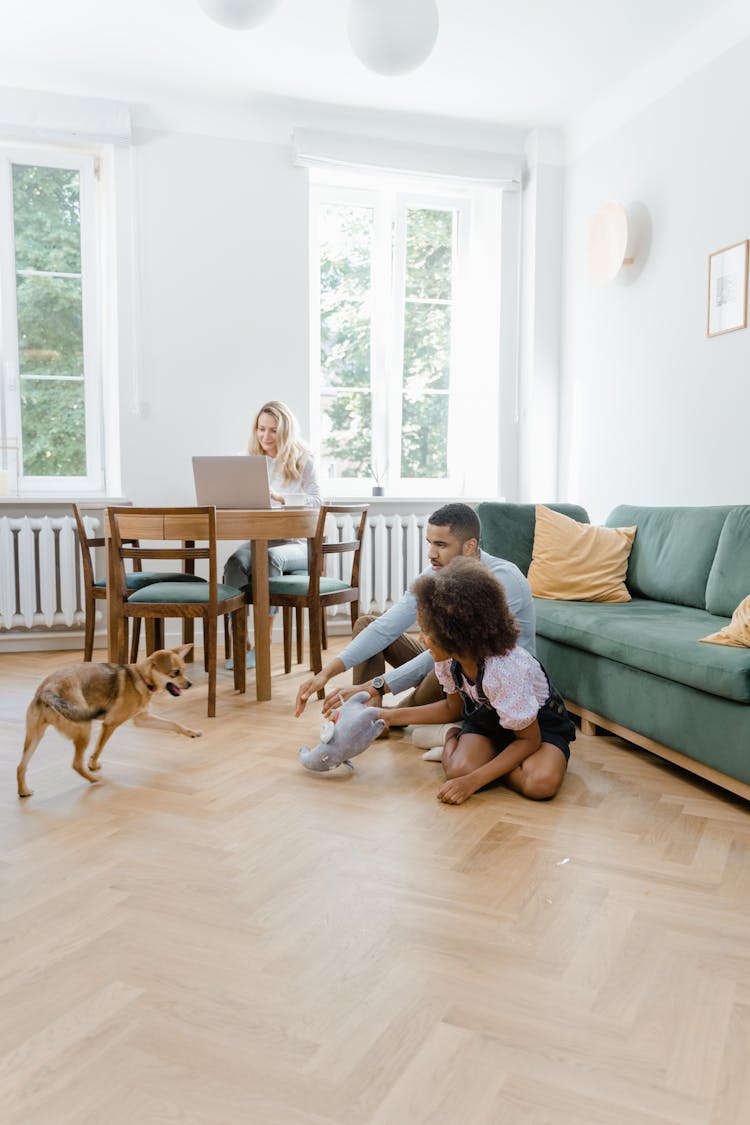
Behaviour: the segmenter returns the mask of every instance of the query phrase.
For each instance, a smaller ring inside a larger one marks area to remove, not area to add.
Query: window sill
[[[504,501],[504,497],[462,498],[447,497],[444,495],[436,497],[424,497],[394,496],[390,495],[376,496],[364,494],[360,496],[330,496],[325,498],[324,502],[339,504],[357,504],[366,503],[374,507],[411,508],[416,506],[426,509],[433,510],[446,504],[456,502],[466,504],[471,507],[475,507],[478,503],[490,500]]]
[[[74,503],[103,508],[109,506],[128,505],[132,503],[128,498],[104,496],[100,497],[88,495],[82,496],[50,495],[46,496],[34,495],[15,495],[0,496],[0,507],[48,508],[55,507],[69,508]]]

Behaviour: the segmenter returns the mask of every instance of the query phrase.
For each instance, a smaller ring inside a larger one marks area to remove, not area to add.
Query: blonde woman
[[[249,455],[265,455],[267,459],[271,499],[281,505],[290,504],[319,508],[322,500],[314,463],[308,448],[298,435],[298,422],[288,406],[276,399],[261,405],[255,417],[248,445]],[[296,540],[276,540],[269,542],[269,573],[272,578],[296,570],[305,569],[308,561],[306,539]],[[252,566],[251,544],[247,542],[237,549],[227,561],[224,571],[224,583],[247,592],[249,601]],[[249,648],[247,655],[247,668],[255,667],[255,652]],[[271,630],[278,607],[271,607]],[[234,668],[231,659],[226,667]]]

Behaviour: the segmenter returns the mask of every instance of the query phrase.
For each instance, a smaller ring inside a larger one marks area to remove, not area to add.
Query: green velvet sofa
[[[538,657],[588,734],[600,726],[750,800],[750,649],[699,643],[701,638],[726,626],[738,604],[750,593],[750,506],[680,507],[644,507],[620,505],[607,517],[606,526],[638,526],[626,577],[631,602],[607,604],[536,599]],[[532,554],[535,523],[535,505],[486,502],[478,506],[484,550],[513,561],[527,574]],[[590,522],[584,509],[574,505],[548,504],[552,508],[582,522]]]

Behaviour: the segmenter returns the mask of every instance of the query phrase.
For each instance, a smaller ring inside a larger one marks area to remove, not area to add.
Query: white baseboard
[[[17,653],[33,651],[59,651],[76,650],[83,651],[84,641],[83,630],[51,630],[45,631],[16,631],[0,632],[0,653]],[[95,648],[107,648],[106,633],[95,633]]]
[[[0,653],[17,653],[33,651],[83,651],[84,639],[83,629],[59,630],[49,630],[17,630],[0,632]],[[165,631],[165,643],[169,648],[180,644],[182,623],[180,619],[167,620]],[[328,631],[331,636],[347,635],[351,633],[350,620],[342,618],[329,622]],[[100,628],[95,632],[94,643],[95,650],[106,650],[107,644],[106,629]],[[280,614],[278,623],[275,627],[272,640],[282,642],[282,628]],[[223,623],[217,629],[218,642],[223,645]],[[200,626],[196,631],[196,642],[200,644]],[[251,641],[252,639],[252,615],[249,620]]]

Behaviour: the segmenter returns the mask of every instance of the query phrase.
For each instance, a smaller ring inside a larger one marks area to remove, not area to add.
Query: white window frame
[[[311,390],[311,437],[319,459],[321,454],[320,413],[320,307],[318,210],[323,203],[355,204],[374,207],[374,248],[372,262],[371,382],[373,431],[373,462],[388,466],[384,482],[387,495],[418,497],[466,494],[466,472],[461,462],[467,448],[459,441],[466,409],[462,402],[472,385],[472,371],[467,361],[470,350],[462,342],[471,319],[467,305],[471,300],[468,282],[472,216],[472,192],[457,189],[455,182],[442,189],[432,184],[406,182],[402,176],[354,187],[345,174],[333,179],[329,173],[311,173],[310,198]],[[405,298],[405,248],[407,211],[415,208],[452,210],[457,213],[457,232],[453,274],[447,472],[443,478],[408,478],[399,476],[400,444],[403,385],[403,341]],[[370,493],[373,480],[368,478],[324,477],[326,491],[347,497]]]
[[[0,145],[0,370],[2,374],[2,421],[0,445],[18,441],[18,480],[10,479],[18,495],[103,494],[105,487],[101,310],[101,213],[99,183],[100,157],[96,152],[29,145]],[[84,390],[87,474],[83,476],[68,477],[24,475],[23,467],[20,391],[21,383],[18,343],[12,173],[13,165],[74,169],[79,173],[82,298],[82,328],[84,364]],[[15,475],[16,464],[9,458],[8,469]]]

